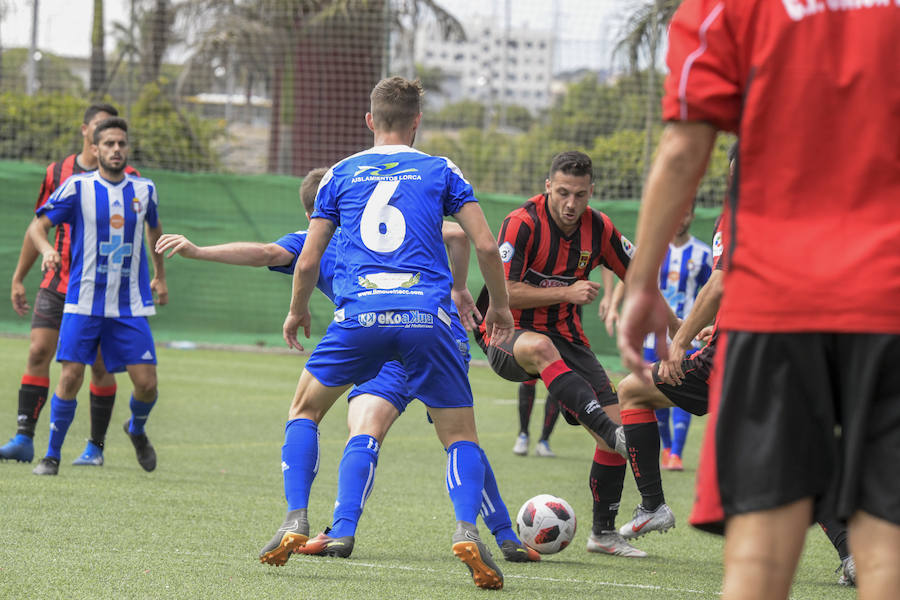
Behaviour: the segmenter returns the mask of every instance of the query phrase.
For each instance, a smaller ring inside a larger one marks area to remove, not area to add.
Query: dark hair
[[[579,151],[566,151],[555,156],[552,161],[549,173],[549,179],[557,172],[561,172],[568,175],[580,176],[589,175],[592,182],[593,178],[592,160],[589,156]]]
[[[729,162],[733,161],[737,157],[739,146],[739,142],[735,141],[727,150],[727,157]]]
[[[304,178],[299,189],[300,198],[305,210],[311,215],[314,211],[315,205],[315,200],[318,188],[321,181],[329,169],[321,167],[310,170]]]
[[[380,80],[372,91],[370,97],[372,114],[375,128],[382,131],[397,131],[410,126],[421,111],[420,105],[424,90],[419,80],[409,80],[396,76]]]
[[[125,119],[118,117],[110,117],[100,122],[96,127],[93,134],[93,144],[99,144],[101,133],[106,130],[115,128],[120,129],[127,133],[128,129],[127,123]]]
[[[97,103],[89,106],[84,113],[83,124],[89,124],[92,119],[100,112],[104,112],[108,114],[112,117],[118,116],[118,110],[112,105],[105,103]]]

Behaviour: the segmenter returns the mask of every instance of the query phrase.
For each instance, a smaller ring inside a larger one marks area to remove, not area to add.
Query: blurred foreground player
[[[645,191],[638,229],[639,248],[627,280],[625,316],[618,340],[625,364],[649,382],[650,374],[639,353],[640,341],[650,331],[663,339],[664,313],[652,290],[666,243],[694,192],[707,163],[718,129],[741,133],[739,159],[730,203],[728,261],[720,319],[722,336],[711,383],[711,406],[721,398],[716,434],[716,470],[726,522],[724,598],[787,598],[814,507],[849,519],[850,549],[855,556],[859,598],[894,598],[900,588],[900,480],[895,475],[900,456],[900,264],[900,156],[895,145],[900,136],[900,88],[890,76],[900,60],[900,6],[892,2],[851,3],[744,0],[686,0],[675,15],[670,27],[664,119],[668,120]]]

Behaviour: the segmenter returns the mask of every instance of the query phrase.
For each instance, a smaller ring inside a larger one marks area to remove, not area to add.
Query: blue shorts
[[[419,398],[428,407],[473,407],[472,394],[467,375],[467,364],[462,355],[457,341],[449,328],[435,316],[419,311],[385,311],[361,324],[360,319],[352,318],[330,324],[325,335],[308,360],[305,367],[321,384],[332,387],[365,382],[364,393],[373,393],[382,397],[389,392],[392,396],[405,389],[404,409],[411,397]],[[385,373],[383,382],[368,382],[379,375],[385,364],[393,360],[401,362],[406,379],[406,387],[393,388],[401,376],[394,370]]]
[[[406,372],[402,364],[398,361],[387,361],[375,377],[351,389],[347,401],[351,401],[356,397],[363,394],[370,394],[384,399],[391,403],[401,415],[408,405],[414,400],[414,396],[409,391],[407,383]]]
[[[105,366],[108,372],[112,373],[125,371],[126,365],[139,364],[157,364],[154,342],[146,317],[124,317],[118,318],[93,316],[70,313],[64,313],[62,318],[57,353],[57,361],[66,361],[84,364],[93,364],[99,348],[102,353]]]

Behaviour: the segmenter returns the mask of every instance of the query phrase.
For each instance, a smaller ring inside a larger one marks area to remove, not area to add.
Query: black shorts
[[[700,416],[707,414],[709,405],[709,382],[715,350],[715,344],[709,344],[681,362],[681,366],[684,376],[681,384],[676,386],[665,383],[658,376],[660,362],[654,363],[652,368],[653,380],[658,390],[676,406],[692,414]]]
[[[900,477],[896,477],[900,454],[900,335],[880,334],[790,333],[777,334],[730,332],[721,343],[724,362],[722,394],[716,434],[718,477],[725,514],[730,515],[776,508],[807,497],[815,498],[817,515],[831,515],[846,519],[859,509],[900,526]]]
[[[571,342],[563,338],[540,332],[535,332],[548,337],[554,345],[568,367],[588,381],[596,393],[598,402],[602,406],[617,404],[618,400],[616,392],[603,367],[589,347]],[[523,333],[531,330],[516,329],[510,341],[500,346],[485,346],[480,338],[475,338],[486,354],[492,368],[498,375],[510,381],[521,382],[539,378],[540,373],[529,373],[520,366],[513,356],[513,348],[516,341]],[[566,411],[561,412],[571,424],[573,418]]]
[[[31,325],[32,329],[37,328],[60,329],[65,303],[66,295],[46,288],[40,288],[36,294]]]

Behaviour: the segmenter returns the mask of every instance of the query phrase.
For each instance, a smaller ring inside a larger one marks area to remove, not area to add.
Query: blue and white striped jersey
[[[105,317],[131,317],[154,315],[155,311],[144,244],[144,223],[155,228],[158,224],[158,202],[155,184],[151,180],[128,174],[117,184],[101,178],[99,170],[71,176],[36,212],[37,216],[46,215],[54,225],[66,222],[71,226],[71,248],[72,262],[64,312]]]
[[[712,271],[712,252],[711,247],[692,236],[684,245],[676,246],[670,243],[659,273],[659,287],[662,294],[675,314],[682,320],[688,315],[700,289],[708,280]],[[650,349],[654,348],[653,336],[647,336],[644,347]]]
[[[342,235],[338,238],[334,287],[337,318],[350,317],[362,312],[405,309],[417,309],[442,317],[451,310],[450,290],[452,281],[441,233],[443,217],[457,213],[465,203],[476,201],[472,188],[455,165],[447,158],[431,156],[405,145],[377,146],[342,160],[327,172],[319,186],[313,218],[326,218],[342,228]]]

